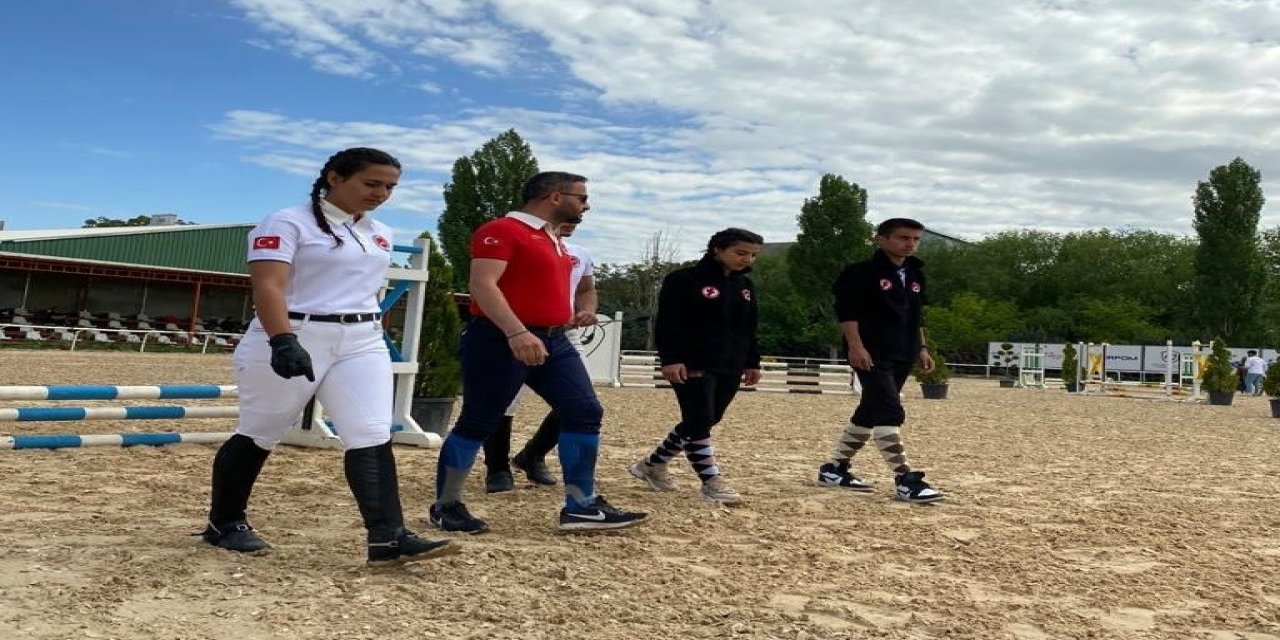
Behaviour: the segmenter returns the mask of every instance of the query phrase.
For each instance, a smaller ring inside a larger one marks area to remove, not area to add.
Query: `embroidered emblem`
[[[280,236],[261,236],[253,239],[253,250],[266,249],[279,249],[281,240]]]
[[[377,246],[385,251],[390,251],[391,246],[388,240],[384,237],[380,235],[374,235],[373,238],[374,242]]]
[[[704,297],[708,299],[715,299],[720,296],[720,292],[717,288],[710,286],[703,288],[701,292]]]
[[[893,286],[891,281],[888,279],[881,279],[879,284],[881,289],[885,291],[891,290]]]
[[[741,293],[744,300],[751,301],[752,298],[750,289],[741,289]]]
[[[482,243],[489,246],[495,246],[501,244],[500,239],[492,236],[488,236],[483,238]]]
[[[913,282],[911,286],[911,288],[912,292],[916,293],[920,293],[921,289],[921,285],[917,282]]]
[[[580,265],[581,261],[580,260],[577,256],[571,255],[570,258],[573,265],[576,269]]]

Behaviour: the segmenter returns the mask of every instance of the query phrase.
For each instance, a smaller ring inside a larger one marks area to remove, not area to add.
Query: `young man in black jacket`
[[[682,451],[701,480],[700,497],[724,504],[739,503],[741,495],[722,480],[711,440],[711,428],[719,423],[741,385],[752,386],[760,380],[760,359],[756,337],[757,305],[753,283],[746,275],[762,247],[763,237],[744,229],[729,228],[712,235],[705,256],[696,265],[668,273],[661,286],[654,334],[664,379],[671,383],[680,408],[681,420],[651,454],[630,465],[629,472],[657,491],[673,491],[678,488],[666,469],[668,462]]]
[[[836,314],[848,349],[848,358],[863,388],[859,405],[838,440],[831,461],[820,466],[818,485],[864,492],[874,491],[872,485],[858,478],[850,470],[851,457],[871,440],[895,475],[896,497],[904,501],[922,503],[943,499],[944,495],[924,481],[924,472],[911,470],[899,429],[906,418],[899,394],[915,362],[925,371],[931,371],[935,363],[925,347],[922,312],[925,284],[921,262],[915,255],[925,228],[921,223],[904,217],[886,220],[877,227],[875,240],[879,248],[869,260],[846,266],[833,287]]]

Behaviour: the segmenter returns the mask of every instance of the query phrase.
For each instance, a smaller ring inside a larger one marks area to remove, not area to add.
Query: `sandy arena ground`
[[[909,386],[907,440],[912,461],[952,498],[937,506],[916,506],[890,501],[891,478],[874,452],[857,459],[863,474],[879,482],[875,495],[816,488],[812,477],[852,407],[850,397],[744,394],[717,431],[722,467],[748,500],[739,508],[718,507],[695,497],[693,472],[680,466],[681,494],[653,494],[626,473],[625,465],[657,442],[675,418],[675,400],[666,390],[602,389],[606,413],[599,486],[613,503],[651,512],[651,522],[625,533],[566,537],[553,529],[560,491],[522,486],[513,494],[486,496],[475,472],[468,504],[493,525],[491,534],[457,540],[463,553],[418,565],[376,570],[362,566],[362,529],[336,451],[281,448],[269,461],[251,505],[251,520],[278,549],[273,555],[247,558],[208,547],[189,535],[202,525],[213,445],[0,452],[5,507],[0,513],[0,638],[228,639],[739,638],[1280,639],[1280,420],[1270,418],[1265,398],[1237,398],[1235,407],[1222,407],[998,388],[995,381],[955,381],[947,401],[925,401]],[[232,383],[229,356],[46,352],[0,351],[0,384]],[[421,531],[432,488],[436,452],[402,447],[398,451],[406,512]],[[97,422],[0,424],[1,433],[160,431],[175,425]],[[518,418],[518,434],[528,435],[544,409],[530,401]],[[189,422],[185,430],[230,431],[227,419]]]

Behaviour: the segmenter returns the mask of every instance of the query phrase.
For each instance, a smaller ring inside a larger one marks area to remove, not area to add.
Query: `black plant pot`
[[[1271,398],[1270,403],[1271,411],[1273,418],[1280,418],[1280,398]]]
[[[449,430],[453,408],[456,401],[456,397],[440,398],[434,398],[412,397],[411,402],[410,415],[419,425],[425,431],[444,436]]]
[[[920,385],[924,399],[934,399],[939,400],[947,398],[949,384],[945,383],[921,383]]]
[[[999,381],[1000,388],[1014,388],[1016,385],[1016,380],[1010,379],[1003,379]]]
[[[1222,392],[1208,391],[1209,405],[1230,406],[1232,404],[1235,393],[1234,391],[1228,392]]]
[[[1064,383],[1065,389],[1067,393],[1079,393],[1082,389],[1083,385],[1078,381],[1074,381],[1070,382]]]

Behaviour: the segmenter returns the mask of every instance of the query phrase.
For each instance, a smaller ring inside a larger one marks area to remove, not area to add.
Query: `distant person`
[[[917,363],[924,372],[932,371],[936,363],[925,347],[923,324],[924,287],[923,262],[915,257],[925,226],[915,220],[895,217],[879,224],[874,239],[878,248],[869,260],[847,266],[834,284],[835,312],[847,345],[847,357],[863,387],[860,402],[837,442],[832,458],[818,470],[818,485],[871,493],[875,488],[852,473],[850,466],[852,457],[871,441],[895,475],[896,497],[907,502],[926,503],[944,499],[944,495],[924,481],[925,474],[910,467],[900,429],[906,417],[900,394],[911,369]]]
[[[761,379],[760,358],[757,340],[757,302],[754,285],[747,274],[762,248],[763,238],[754,232],[730,227],[711,236],[705,253],[696,265],[674,271],[663,278],[655,320],[655,338],[663,376],[673,387],[681,418],[652,453],[630,465],[629,472],[657,491],[673,491],[678,488],[667,467],[671,459],[683,453],[701,481],[700,497],[727,505],[741,502],[741,494],[723,480],[714,450],[711,429],[720,422],[741,385],[753,386]]]
[[[1245,370],[1244,381],[1244,393],[1253,396],[1262,395],[1261,384],[1266,372],[1267,365],[1264,359],[1259,356],[1257,350],[1249,350],[1243,364]]]
[[[248,259],[256,318],[234,352],[233,361],[240,399],[236,432],[219,449],[213,461],[211,503],[203,541],[235,552],[262,552],[271,548],[247,522],[246,511],[253,485],[270,453],[299,417],[310,398],[316,397],[333,420],[344,449],[344,472],[367,531],[367,560],[372,565],[425,558],[451,549],[447,541],[427,541],[404,527],[396,465],[391,444],[393,373],[381,326],[377,294],[383,287],[391,260],[391,228],[373,218],[370,212],[388,199],[400,178],[400,163],[388,153],[368,148],[349,148],[330,157],[313,184],[310,204],[281,210],[267,216],[248,236]]]

